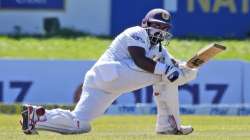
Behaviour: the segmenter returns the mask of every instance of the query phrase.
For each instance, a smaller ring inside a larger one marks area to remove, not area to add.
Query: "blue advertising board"
[[[145,1],[137,0],[128,0],[124,1],[116,0],[112,0],[111,25],[111,34],[114,36],[118,34],[126,28],[130,26],[140,25],[141,21],[144,16],[150,9],[155,8],[163,8],[169,10],[171,13],[173,18],[172,19],[173,28],[171,32],[178,37],[194,36],[217,37],[239,37],[237,38],[245,37],[250,35],[250,0],[149,0]]]
[[[250,106],[248,105],[181,105],[180,108],[180,114],[193,115],[241,115],[239,116],[246,115],[250,115]],[[148,104],[138,104],[134,105],[111,105],[105,113],[111,115],[121,115],[125,114],[125,115],[129,114],[136,115],[140,115],[157,114],[157,109],[156,105]]]
[[[65,0],[0,0],[0,9],[31,9],[33,10],[38,9],[42,9],[59,10],[63,10],[65,6]]]
[[[249,104],[250,104],[250,82],[249,84],[250,76],[250,63],[245,63],[244,68],[244,73],[245,73],[243,77],[242,75],[242,80],[244,81],[244,85],[242,85],[243,91],[245,93],[244,96],[244,103]]]
[[[250,33],[250,16],[249,7],[250,3],[249,0],[206,0],[202,1],[198,0],[182,0],[178,5],[178,9],[176,13],[174,13],[175,19],[173,19],[174,23],[173,23],[175,27],[173,31],[177,36],[198,36],[196,35],[205,36],[214,36],[239,37],[243,37]]]
[[[229,61],[211,61],[204,65],[199,69],[199,72],[197,78],[193,81],[188,84],[181,87],[180,92],[180,99],[183,105],[184,104],[239,104],[243,103],[243,99],[242,101],[243,96],[242,89],[243,81],[241,76],[244,74],[243,69],[244,64],[246,64],[241,61],[233,60]]]
[[[96,61],[47,60],[16,60],[2,59],[0,62],[1,67],[0,74],[0,103],[5,103],[9,104],[16,103],[43,104],[71,104],[76,103],[81,95],[81,85],[84,79],[84,76],[87,71]],[[196,114],[219,115],[250,115],[250,108],[249,104],[250,100],[249,91],[250,62],[235,61],[209,61],[206,65],[202,66],[196,79],[190,83],[181,87],[180,89],[179,96],[181,106],[180,110],[182,114]],[[109,114],[156,114],[156,106],[153,100],[152,87],[151,86],[133,91],[134,94],[128,93],[122,95],[116,100],[106,113]]]
[[[32,103],[58,103],[71,104],[76,101],[75,97],[80,97],[81,92],[77,92],[84,78],[84,76],[87,71],[94,63],[94,61],[74,61],[56,60],[52,61],[40,60],[0,60],[1,69],[0,74],[0,102],[7,103],[19,102]],[[249,103],[248,86],[248,78],[244,81],[241,77],[249,77],[249,71],[248,73],[249,64],[241,61],[211,61],[202,67],[199,72],[198,77],[190,83],[180,88],[180,100],[181,104],[191,105],[210,104],[240,104],[245,102]],[[133,92],[135,94],[125,94],[117,99],[113,104],[120,105],[125,105],[130,104],[134,105],[138,103],[150,104],[154,104],[152,93],[153,91],[151,86],[141,89],[139,89]]]
[[[0,72],[0,102],[7,103],[21,102],[24,103],[54,103],[72,104],[74,99],[74,94],[77,89],[84,79],[84,76],[87,71],[94,63],[94,61],[85,61],[55,60],[51,61],[41,60],[0,60],[1,69]]]

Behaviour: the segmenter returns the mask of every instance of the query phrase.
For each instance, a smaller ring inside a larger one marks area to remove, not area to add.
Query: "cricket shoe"
[[[194,130],[192,126],[187,126],[181,125],[179,131],[178,129],[177,135],[187,135],[193,132]]]
[[[157,134],[170,135],[187,135],[193,132],[194,128],[193,130],[192,126],[187,126],[181,125],[179,130],[176,129],[164,131],[165,132],[157,132]]]
[[[39,106],[24,105],[23,107],[22,105],[22,111],[21,113],[22,117],[22,121],[20,121],[22,128],[23,132],[26,134],[38,134],[36,130],[35,131],[35,126],[36,122],[37,122],[41,119],[39,118],[45,114],[45,109],[43,107]]]

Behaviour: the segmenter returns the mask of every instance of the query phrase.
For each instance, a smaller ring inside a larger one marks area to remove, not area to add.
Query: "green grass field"
[[[111,39],[107,39],[87,36],[86,37],[68,38],[55,38],[57,37],[49,38],[42,38],[22,37],[18,39],[4,36],[0,36],[0,58],[18,58],[41,59],[96,59],[104,52],[111,42]],[[210,43],[214,42],[218,42],[223,44],[228,47],[227,51],[217,56],[216,59],[230,59],[245,60],[250,61],[250,39],[239,40],[229,39],[200,39],[190,38],[188,39],[173,39],[170,43],[168,47],[169,51],[178,59],[185,60],[191,57],[196,52],[201,48]]]
[[[148,140],[161,140],[165,139],[182,140],[221,140],[250,139],[250,117],[200,116],[184,116],[182,117],[184,124],[192,124],[195,129],[195,132],[187,136],[168,136],[156,135],[154,132],[155,120],[155,116],[105,116],[98,119],[92,123],[93,128],[91,133],[78,135],[61,135],[56,133],[46,132],[42,132],[38,135],[34,136],[25,136],[20,129],[19,122],[19,116],[15,115],[6,115],[0,114],[0,139],[7,140],[15,139],[22,140],[36,139],[43,140],[58,140],[71,139],[76,140],[80,139],[95,140]],[[22,37],[18,39],[4,36],[0,36],[0,58],[35,59],[97,59],[105,50],[111,42],[111,39],[98,38],[94,37],[60,38],[40,38]],[[250,39],[239,40],[229,39],[191,39],[173,39],[168,48],[171,53],[177,58],[184,60],[188,59],[198,50],[208,44],[214,42],[220,42],[228,47],[227,51],[217,56],[216,59],[233,59],[250,61]]]
[[[31,140],[35,139],[44,140],[62,140],[71,139],[76,140],[80,139],[89,140],[161,140],[165,139],[180,140],[227,140],[231,139],[248,140],[250,139],[250,117],[233,117],[211,116],[184,116],[182,117],[184,124],[192,124],[195,130],[192,134],[184,136],[174,136],[158,135],[154,133],[155,116],[104,116],[99,118],[92,123],[92,130],[89,134],[69,135],[63,135],[55,133],[42,131],[37,135],[30,136],[28,135],[24,135],[20,129],[19,120],[20,119],[18,115],[0,115],[0,139],[5,140],[10,140],[14,139],[19,140]]]

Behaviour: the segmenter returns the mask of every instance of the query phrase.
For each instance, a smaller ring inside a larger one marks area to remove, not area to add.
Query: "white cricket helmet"
[[[168,32],[171,27],[170,21],[171,17],[170,13],[167,11],[166,10],[157,8],[158,9],[153,9],[148,12],[142,21],[141,27],[146,28],[149,36],[150,41],[152,45],[158,45],[156,44],[163,42],[161,41],[165,41],[167,42],[171,39],[172,35],[172,34]]]

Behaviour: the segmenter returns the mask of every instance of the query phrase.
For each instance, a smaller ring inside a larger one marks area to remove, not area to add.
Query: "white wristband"
[[[158,62],[157,62],[155,66],[154,73],[154,74],[158,74],[161,75],[165,73],[166,69],[166,65],[162,63]]]

